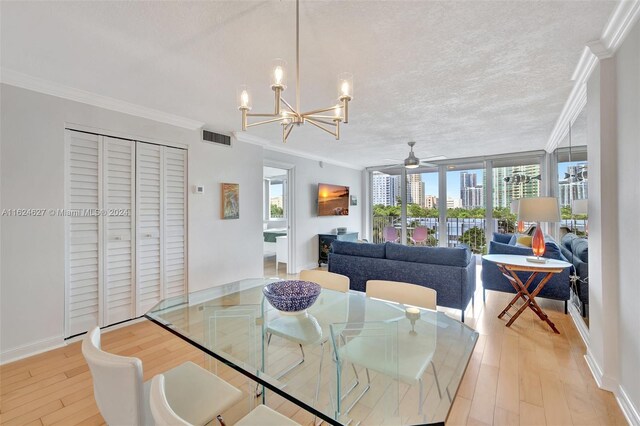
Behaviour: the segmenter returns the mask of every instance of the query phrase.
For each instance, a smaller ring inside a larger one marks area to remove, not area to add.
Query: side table
[[[546,322],[556,334],[560,333],[549,317],[536,302],[535,298],[554,274],[562,272],[562,270],[571,266],[570,263],[554,259],[550,259],[545,263],[535,263],[527,261],[527,256],[515,255],[493,255],[484,255],[482,258],[496,264],[501,272],[509,281],[517,292],[515,296],[505,308],[497,317],[502,318],[514,305],[517,300],[521,298],[525,302],[510,319],[505,326],[510,327],[513,323],[528,306],[542,320]],[[528,288],[538,274],[545,274],[533,292],[529,292]],[[524,284],[516,272],[530,272],[531,274]]]

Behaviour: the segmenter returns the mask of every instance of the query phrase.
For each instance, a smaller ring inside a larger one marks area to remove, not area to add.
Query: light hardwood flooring
[[[585,348],[569,315],[564,315],[561,303],[549,302],[541,303],[562,334],[556,335],[528,309],[509,329],[496,317],[509,300],[508,294],[487,292],[487,304],[482,304],[482,292],[478,290],[475,306],[466,311],[467,323],[481,334],[455,399],[447,425],[481,425],[485,424],[508,425],[621,425],[626,423],[613,395],[597,387],[584,360]],[[93,398],[91,377],[80,351],[80,342],[76,343],[0,367],[0,423],[4,425],[104,424]],[[144,380],[188,360],[210,367],[210,361],[194,348],[148,321],[141,322],[103,333],[103,349],[113,353],[138,357],[144,362]],[[313,424],[313,416],[276,396],[269,398],[269,405],[302,424]],[[252,386],[242,375],[217,363],[214,368],[222,377],[250,394]],[[224,414],[231,424],[249,410],[251,398],[247,398]],[[459,319],[459,311],[444,310],[453,317]]]

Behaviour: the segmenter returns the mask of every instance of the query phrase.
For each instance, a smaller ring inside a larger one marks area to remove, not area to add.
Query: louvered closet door
[[[163,298],[163,247],[161,235],[161,230],[163,226],[163,214],[162,210],[164,185],[163,160],[163,150],[161,146],[137,142],[136,150],[137,200],[137,275],[137,316],[142,315]]]
[[[105,233],[104,240],[104,250],[106,255],[104,267],[104,296],[103,325],[109,325],[135,317],[135,171],[135,142],[103,137],[104,177],[103,181],[104,205],[107,215],[103,217]]]
[[[80,213],[66,217],[67,235],[66,296],[66,337],[87,331],[101,322],[100,311],[102,284],[102,257],[100,216],[80,214],[84,209],[96,210],[102,208],[101,197],[101,153],[99,136],[70,131],[66,132],[67,143],[66,208]]]
[[[185,260],[186,248],[186,171],[187,163],[185,150],[173,148],[164,147],[164,246],[164,275],[163,279],[165,287],[164,297],[170,297],[184,294],[186,287],[186,264]]]

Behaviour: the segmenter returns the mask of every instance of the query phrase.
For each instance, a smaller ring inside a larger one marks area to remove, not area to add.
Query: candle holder
[[[412,328],[410,332],[411,335],[416,335],[415,328],[415,324],[418,319],[420,319],[421,315],[421,311],[417,308],[411,307],[409,307],[405,309],[405,316],[410,320]]]

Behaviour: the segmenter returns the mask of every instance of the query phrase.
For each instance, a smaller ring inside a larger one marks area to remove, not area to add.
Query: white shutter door
[[[107,215],[103,216],[105,233],[104,243],[106,255],[104,269],[104,306],[103,325],[108,325],[133,318],[135,314],[134,302],[135,298],[135,257],[134,253],[135,243],[135,174],[135,142],[103,137],[104,177],[104,205]]]
[[[163,251],[161,233],[163,226],[163,168],[162,147],[155,145],[137,142],[136,147],[136,187],[137,234],[137,316],[141,316],[163,298]]]
[[[100,324],[100,308],[102,288],[102,248],[100,242],[102,238],[99,215],[79,214],[66,216],[67,238],[66,292],[66,322],[65,333],[67,337],[84,332],[95,326]],[[67,131],[66,136],[67,142],[66,209],[79,212],[85,209],[97,210],[101,208],[101,153],[99,136],[71,131]]]
[[[164,197],[165,214],[164,219],[164,273],[165,297],[171,297],[184,294],[186,289],[186,255],[186,196],[187,191],[186,182],[186,151],[182,149],[164,147],[164,182],[165,186]]]

